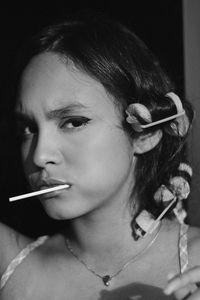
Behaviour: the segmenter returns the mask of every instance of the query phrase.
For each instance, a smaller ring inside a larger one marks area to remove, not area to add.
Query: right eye
[[[37,133],[37,129],[35,125],[31,123],[23,122],[18,122],[17,125],[17,132],[19,136],[23,138],[27,138],[31,136],[36,134]]]
[[[33,134],[34,134],[34,133],[31,127],[29,126],[25,126],[27,127],[24,127],[23,131],[23,135],[27,136]]]

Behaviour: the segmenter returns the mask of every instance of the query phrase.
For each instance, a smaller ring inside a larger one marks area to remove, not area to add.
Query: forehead
[[[23,111],[24,113],[28,113],[39,107],[44,110],[56,109],[68,105],[79,104],[86,107],[91,111],[98,114],[105,113],[116,117],[116,107],[112,98],[106,91],[103,86],[99,82],[77,68],[71,62],[67,63],[60,57],[58,55],[51,53],[45,53],[39,55],[32,59],[32,60],[26,68],[22,76],[18,100],[17,110]]]

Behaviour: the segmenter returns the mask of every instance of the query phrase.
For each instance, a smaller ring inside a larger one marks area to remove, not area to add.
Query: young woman
[[[187,161],[185,142],[193,116],[190,104],[178,96],[169,78],[165,75],[158,62],[144,44],[130,31],[122,25],[98,16],[88,17],[80,16],[75,19],[46,28],[37,36],[33,38],[27,49],[23,52],[17,94],[16,112],[18,128],[22,137],[22,157],[25,173],[32,191],[44,190],[55,187],[61,190],[40,194],[38,197],[48,215],[54,219],[66,221],[66,225],[62,232],[52,236],[43,236],[34,241],[18,233],[2,224],[0,228],[1,243],[0,248],[0,268],[1,282],[0,299],[4,300],[27,299],[85,300],[110,299],[172,299],[173,295],[178,299],[199,299],[200,293],[198,286],[200,279],[200,229],[188,227],[184,222],[186,216],[183,201],[188,197],[192,170]]]

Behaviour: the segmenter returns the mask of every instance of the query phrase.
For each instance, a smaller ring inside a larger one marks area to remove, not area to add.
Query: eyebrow
[[[47,112],[47,118],[50,119],[54,119],[61,118],[67,115],[68,114],[73,113],[79,110],[88,110],[88,107],[83,104],[79,103],[74,103],[63,107]]]
[[[81,103],[73,103],[66,106],[47,112],[47,117],[49,120],[54,119],[62,118],[68,114],[73,113],[79,110],[84,110],[89,109],[88,107]],[[20,111],[15,111],[16,120],[17,119],[21,120],[19,119],[31,120],[32,118],[27,114]]]

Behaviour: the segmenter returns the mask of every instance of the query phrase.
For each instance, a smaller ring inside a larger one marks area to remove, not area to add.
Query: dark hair
[[[158,61],[142,41],[130,30],[121,24],[106,17],[94,14],[96,15],[79,15],[75,18],[71,18],[68,22],[64,22],[47,27],[31,40],[22,53],[23,61],[21,61],[22,70],[32,57],[43,52],[52,52],[56,53],[64,58],[66,62],[71,61],[79,68],[100,82],[108,92],[112,95],[124,118],[122,122],[125,131],[133,138],[137,135],[125,120],[125,111],[128,105],[135,102],[139,102],[148,107],[151,112],[154,121],[177,113],[175,105],[170,99],[164,96],[169,92],[175,91],[175,87],[162,69]],[[143,209],[149,210],[155,217],[162,208],[162,204],[156,203],[153,197],[155,192],[161,184],[165,184],[173,174],[176,174],[179,163],[187,161],[185,142],[185,137],[173,136],[163,131],[163,136],[160,142],[153,150],[138,156],[136,168],[135,172],[136,182],[134,191],[141,201],[138,204],[138,213]],[[181,101],[190,121],[192,120],[193,113],[190,105],[186,100]],[[163,123],[160,128],[164,127]],[[152,126],[152,130],[156,130]]]

